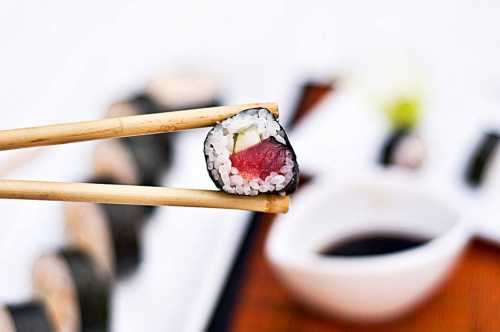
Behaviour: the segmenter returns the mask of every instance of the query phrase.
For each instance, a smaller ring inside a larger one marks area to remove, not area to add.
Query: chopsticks
[[[124,185],[16,180],[0,180],[0,198],[9,199],[91,202],[97,203],[143,205],[163,205],[231,209],[236,209],[272,213],[287,213],[289,205],[289,196],[268,195],[250,196],[230,195],[219,191]],[[274,103],[254,103],[241,105],[214,107],[162,113],[111,118],[100,120],[69,123],[0,131],[0,150],[8,150],[31,147],[61,144],[109,138],[118,138],[170,132],[211,126],[246,109],[262,107],[267,109],[278,117],[278,106]]]
[[[287,213],[289,204],[289,196],[263,195],[250,197],[231,195],[216,190],[202,190],[126,185],[118,185],[87,183],[74,183],[39,181],[17,180],[0,180],[0,198],[13,199],[85,202],[117,204],[144,205],[162,205],[247,210],[251,211],[273,213]]]
[[[110,138],[116,138],[164,133],[211,126],[246,109],[261,107],[266,108],[274,114],[278,116],[278,106],[274,103],[255,103],[243,105],[212,107],[179,111],[111,118],[89,121],[68,123],[0,131],[0,150],[8,150],[38,146],[43,146]]]

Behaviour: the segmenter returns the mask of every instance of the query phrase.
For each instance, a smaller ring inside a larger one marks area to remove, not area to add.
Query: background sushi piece
[[[0,330],[3,332],[56,332],[43,304],[35,301],[21,303],[8,305],[0,309]]]
[[[40,257],[35,263],[33,270],[33,287],[35,295],[48,309],[49,315],[55,324],[56,331],[108,331],[110,322],[110,306],[111,286],[109,278],[98,269],[90,257],[78,249],[62,249],[56,253]]]
[[[424,161],[425,153],[425,148],[421,138],[414,133],[409,129],[402,128],[394,131],[389,135],[384,143],[380,152],[379,161],[380,164],[386,167],[393,165],[411,169],[416,169],[420,167]]]
[[[496,132],[487,132],[483,137],[474,150],[471,155],[464,174],[465,180],[470,187],[476,187],[480,186],[484,178],[487,177],[487,172],[491,165],[496,159],[495,157],[498,149],[498,144],[500,139],[500,135]]]
[[[138,184],[140,180],[139,170],[135,160],[125,145],[118,140],[108,140],[97,144],[93,152],[92,157],[93,174],[102,178],[109,178],[114,179],[115,182],[123,184]]]
[[[146,208],[142,206],[130,206],[82,203],[68,203],[65,208],[66,233],[69,241],[72,245],[83,250],[88,253],[101,269],[113,277],[122,278],[137,270],[142,259],[142,247],[141,242],[143,225],[147,217]]]
[[[115,271],[117,263],[114,261],[122,259],[116,256],[114,250],[113,239],[106,214],[97,204],[87,203],[73,202],[65,204],[64,208],[65,218],[65,236],[72,247],[79,248],[90,256],[99,268],[103,272],[110,276],[115,276]]]
[[[130,137],[105,141],[99,144],[96,148],[93,159],[94,167],[94,171],[96,175],[114,177],[120,183],[136,184],[153,186],[158,185],[164,173],[171,162],[173,155],[171,137],[167,139],[166,135],[150,135],[138,137]],[[111,117],[137,115],[143,112],[155,113],[163,111],[148,96],[144,95],[123,102],[115,103],[107,110],[106,115]]]
[[[156,208],[151,206],[135,206],[77,203],[66,204],[66,232],[72,244],[87,251],[103,270],[107,271],[112,276],[122,277],[128,275],[137,269],[142,257],[140,241],[144,221]],[[172,162],[174,150],[174,134],[159,134],[140,137],[133,137],[103,141],[98,143],[94,151],[92,161],[95,177],[88,182],[112,184],[134,184],[152,186],[160,185],[162,177]],[[167,75],[156,78],[148,87],[147,92],[135,96],[125,101],[112,104],[105,114],[109,117],[126,116],[161,112],[198,107],[208,107],[216,105],[216,95],[212,81],[202,76],[193,77]]]
[[[129,137],[102,143],[97,149],[94,157],[95,171],[97,175],[115,175],[119,179],[143,185],[158,185],[162,176],[170,165],[174,156],[174,141],[176,134],[169,133],[135,137]],[[216,90],[214,81],[207,76],[191,74],[175,75],[171,73],[158,76],[148,84],[144,93],[138,94],[124,101],[115,103],[107,110],[106,116],[110,117],[125,116],[182,110],[186,109],[218,106],[220,98]],[[122,143],[126,149],[117,146],[117,142]],[[116,165],[112,165],[114,161]]]

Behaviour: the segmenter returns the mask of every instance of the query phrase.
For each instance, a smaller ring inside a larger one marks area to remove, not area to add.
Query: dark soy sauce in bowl
[[[323,249],[319,250],[319,254],[323,256],[340,256],[344,257],[381,255],[392,254],[418,247],[431,241],[431,238],[422,236],[396,233],[366,233],[341,239],[324,247]]]

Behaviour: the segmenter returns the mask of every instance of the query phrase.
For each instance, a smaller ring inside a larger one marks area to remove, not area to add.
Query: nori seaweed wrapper
[[[406,128],[402,128],[392,132],[388,138],[387,138],[382,147],[379,158],[379,163],[384,166],[390,166],[392,163],[392,157],[400,141],[411,133],[410,129]]]
[[[145,135],[147,136],[129,137],[120,139],[119,142],[123,144],[129,151],[137,167],[139,175],[139,185],[154,186],[159,185],[162,177],[171,162],[172,154],[165,153],[165,146],[160,146],[158,143],[158,139],[157,135]]]
[[[297,162],[297,158],[294,150],[284,129],[281,124],[278,123],[280,127],[280,131],[283,135],[288,149],[291,152],[294,165],[293,172],[293,176],[290,182],[289,183],[282,191],[288,194],[295,192],[299,184],[299,179],[300,179],[299,175],[300,171],[299,170],[299,166]]]
[[[165,134],[156,134],[154,135],[149,135],[129,137],[116,139],[119,143],[123,145],[129,153],[135,165],[138,172],[138,185],[156,186],[159,185],[161,178],[167,169],[171,165],[173,154],[173,149],[172,136]],[[147,114],[161,112],[162,110],[155,104],[153,100],[146,95],[142,94],[129,99],[127,103],[134,109],[136,114]]]
[[[143,93],[130,98],[128,102],[135,108],[138,114],[152,114],[162,112],[166,112],[171,111],[161,107],[148,95]],[[149,140],[154,144],[160,147],[163,152],[168,160],[169,161],[167,166],[171,163],[174,153],[174,149],[175,133],[166,133],[164,134],[157,134],[151,135],[153,139]]]
[[[484,179],[489,164],[493,158],[497,148],[500,139],[500,135],[496,132],[487,132],[483,137],[471,156],[467,165],[465,173],[465,180],[469,186],[473,187],[477,187],[481,184]]]
[[[5,306],[8,312],[9,312],[17,332],[55,332],[44,307],[40,302],[29,302],[18,304]]]
[[[114,264],[117,276],[120,278],[128,276],[137,269],[142,260],[141,232],[149,214],[154,206],[107,204],[96,204],[103,210],[111,237],[114,260]],[[104,177],[90,179],[88,182],[111,184],[116,184],[111,178]]]
[[[136,271],[143,258],[142,253],[141,238],[141,234],[145,219],[145,212],[141,206],[125,205],[98,204],[103,209],[106,216],[108,226],[111,234],[113,251],[114,253],[116,273],[118,277],[124,277]]]
[[[63,249],[59,251],[58,255],[64,259],[68,266],[72,276],[78,300],[80,316],[81,332],[104,332],[109,331],[110,319],[110,307],[111,287],[110,280],[98,272],[90,258],[84,253],[77,249]]]
[[[136,109],[138,114],[151,114],[161,112],[163,111],[161,107],[155,103],[153,99],[148,95],[143,93],[141,93],[129,98],[128,102]]]
[[[282,193],[289,194],[293,193],[297,189],[299,182],[299,166],[297,162],[296,154],[283,127],[279,122],[276,116],[270,112],[273,116],[274,119],[278,124],[280,128],[279,134],[284,137],[286,144],[287,149],[291,154],[294,165],[293,170],[292,169],[293,175],[291,180],[286,187],[279,191],[268,192],[264,194],[278,194]],[[223,184],[214,178],[212,173],[209,170],[207,165],[207,171],[211,179],[218,189],[223,190]],[[205,139],[203,147],[209,138],[214,130],[219,124],[217,124],[209,131]],[[254,108],[242,111],[243,112],[252,111],[254,110],[258,112],[261,109],[269,110],[265,108]],[[208,156],[204,153],[206,163],[208,166]],[[262,192],[258,194],[263,194]]]
[[[130,98],[129,101],[132,105],[137,107],[137,110],[142,114],[150,114],[160,112],[178,111],[190,109],[211,107],[220,106],[221,102],[219,98],[215,97],[211,100],[207,101],[203,103],[196,103],[188,104],[178,107],[174,108],[166,107],[161,106],[156,103],[152,97],[145,93],[140,93]]]

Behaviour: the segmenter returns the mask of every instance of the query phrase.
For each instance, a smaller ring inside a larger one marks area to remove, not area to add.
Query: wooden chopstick
[[[276,195],[242,196],[231,195],[219,191],[209,190],[179,189],[174,188],[124,185],[97,184],[91,183],[74,183],[20,180],[0,180],[0,198],[12,199],[88,202],[116,204],[145,205],[161,205],[195,207],[234,209],[272,213],[287,213],[289,205],[289,197]]]
[[[162,133],[211,126],[246,109],[261,107],[266,108],[278,117],[278,106],[274,103],[254,103],[244,105],[203,108],[180,111],[111,118],[99,120],[50,125],[36,127],[5,130],[0,131],[0,150],[9,150],[28,147],[52,145],[100,139],[134,136]]]
[[[141,205],[163,205],[197,207],[235,209],[273,213],[287,213],[290,199],[286,196],[264,195],[249,197],[230,195],[219,191],[207,190],[179,189],[160,187],[82,183],[74,183],[16,180],[0,180],[0,198],[13,199],[91,202],[98,203]],[[262,107],[267,109],[278,117],[278,108],[276,103],[256,103],[234,106],[215,107],[142,115],[111,118],[97,120],[0,131],[0,150],[9,150],[30,147],[52,145],[100,139],[136,136],[169,132],[211,126],[246,109]]]

